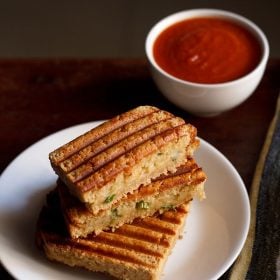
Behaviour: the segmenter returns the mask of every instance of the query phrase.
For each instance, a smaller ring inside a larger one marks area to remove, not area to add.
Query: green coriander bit
[[[136,209],[145,209],[143,210],[149,209],[149,203],[142,200],[136,203]]]
[[[104,203],[108,203],[112,202],[115,197],[115,194],[111,194],[113,195],[109,195],[104,201]]]

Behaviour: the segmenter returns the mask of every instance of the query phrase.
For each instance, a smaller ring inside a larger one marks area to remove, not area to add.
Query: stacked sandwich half
[[[182,228],[189,209],[191,200],[196,196],[200,199],[204,199],[204,190],[205,174],[192,158],[194,151],[199,145],[195,127],[167,112],[151,106],[141,106],[113,118],[50,153],[50,160],[53,168],[59,177],[56,189],[47,197],[47,204],[41,212],[38,223],[37,234],[37,242],[49,259],[58,261],[73,266],[79,266],[94,271],[106,272],[120,279],[158,279],[168,256]]]

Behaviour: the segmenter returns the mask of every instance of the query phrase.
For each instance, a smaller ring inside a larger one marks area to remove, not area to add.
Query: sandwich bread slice
[[[189,158],[186,163],[178,168],[175,173],[171,173],[159,177],[153,180],[150,184],[141,186],[131,194],[123,197],[118,201],[112,205],[111,209],[101,210],[95,215],[82,203],[75,197],[70,194],[66,186],[60,181],[58,181],[58,190],[61,207],[69,233],[72,238],[85,237],[90,233],[95,233],[97,236],[101,231],[118,228],[125,223],[130,223],[136,218],[142,218],[154,215],[157,211],[162,212],[173,209],[195,197],[201,200],[205,198],[204,187],[204,183],[206,179],[205,173],[197,165],[193,159]]]
[[[122,196],[135,190],[141,185],[145,185],[158,176],[170,172],[175,172],[177,167],[183,164],[189,156],[192,156],[196,140],[196,128],[190,124],[186,124],[184,120],[169,113],[150,106],[141,106],[108,121],[50,153],[50,160],[54,169],[61,179],[67,186],[70,192],[86,205],[94,214],[103,209],[110,209],[112,203],[120,200]]]
[[[48,259],[68,265],[82,267],[92,271],[104,272],[119,279],[134,280],[154,280],[159,279],[168,256],[183,228],[184,222],[189,210],[190,203],[182,205],[176,209],[167,211],[160,215],[141,219],[137,219],[131,224],[126,224],[117,229],[115,232],[102,232],[98,236],[90,235],[85,238],[79,238],[73,239],[68,236],[60,210],[59,199],[56,192],[52,192],[47,199],[47,205],[43,207],[38,220],[36,236],[37,244],[41,250],[43,250]]]

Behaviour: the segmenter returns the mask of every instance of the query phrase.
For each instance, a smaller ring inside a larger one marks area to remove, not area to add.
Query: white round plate
[[[166,264],[162,279],[167,280],[200,279],[215,279],[221,276],[230,266],[241,251],[247,235],[250,217],[249,200],[245,187],[238,173],[229,161],[217,150],[205,141],[201,139],[201,146],[196,153],[196,160],[202,166],[208,177],[205,187],[207,199],[201,202],[194,201],[187,221],[182,239],[178,241]],[[44,138],[21,153],[6,169],[2,174],[0,180],[0,258],[2,263],[15,278],[24,280],[57,279],[108,279],[108,276],[98,273],[94,273],[49,262],[37,249],[34,242],[34,234],[37,217],[45,199],[45,195],[54,187],[57,177],[50,166],[48,158],[49,152],[95,126],[101,122],[92,122],[68,128]]]

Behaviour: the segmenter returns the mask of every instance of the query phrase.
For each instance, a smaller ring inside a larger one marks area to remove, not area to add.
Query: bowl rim
[[[177,12],[169,15],[163,18],[153,25],[146,37],[145,44],[145,48],[146,56],[151,65],[157,69],[162,75],[166,76],[172,80],[182,84],[189,85],[196,87],[204,87],[211,88],[229,86],[239,83],[244,80],[250,79],[261,68],[266,65],[269,55],[270,50],[268,41],[266,36],[262,30],[253,22],[247,18],[234,12],[218,9],[203,8],[201,9],[190,9]],[[153,53],[153,47],[155,40],[161,32],[170,26],[178,22],[180,22],[186,19],[195,18],[199,17],[218,17],[230,20],[239,23],[256,37],[260,44],[262,49],[262,54],[259,62],[254,69],[245,75],[237,79],[231,81],[219,83],[200,83],[192,82],[178,78],[170,74],[161,68],[157,63],[154,58]],[[170,24],[166,24],[167,21]]]

